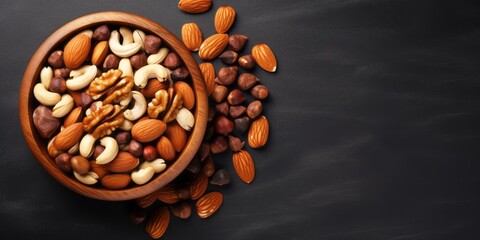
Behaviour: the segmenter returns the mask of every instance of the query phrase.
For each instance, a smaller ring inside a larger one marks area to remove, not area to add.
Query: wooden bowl
[[[151,193],[166,185],[178,176],[187,166],[199,148],[205,132],[208,114],[208,101],[202,75],[195,60],[188,49],[169,31],[157,23],[137,15],[120,12],[100,12],[81,17],[68,23],[56,31],[43,42],[33,55],[25,71],[23,78],[19,96],[19,111],[22,130],[27,143],[34,156],[43,168],[58,181],[68,188],[82,195],[95,199],[117,201],[135,199]],[[47,63],[47,59],[51,52],[62,47],[66,40],[70,38],[83,29],[92,28],[101,24],[120,25],[143,30],[160,36],[165,44],[180,57],[191,75],[196,101],[194,110],[195,124],[184,150],[177,156],[177,160],[168,166],[166,170],[144,185],[131,187],[121,190],[110,190],[97,186],[90,186],[80,183],[73,177],[61,171],[47,152],[47,140],[40,137],[33,123],[32,113],[38,104],[33,95],[33,87],[39,80],[40,71]]]

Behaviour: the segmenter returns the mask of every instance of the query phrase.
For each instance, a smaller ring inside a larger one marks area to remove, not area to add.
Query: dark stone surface
[[[257,68],[254,72],[272,92],[265,104],[265,113],[271,121],[270,141],[265,149],[252,151],[257,167],[257,177],[251,185],[243,184],[232,171],[233,183],[224,190],[224,205],[211,219],[203,220],[193,215],[189,220],[172,219],[164,239],[438,239],[478,239],[479,187],[480,98],[480,9],[476,1],[382,1],[378,0],[338,1],[262,1],[245,0],[241,1],[214,1],[214,9],[223,4],[230,4],[236,9],[238,18],[231,32],[249,35],[247,49],[260,42],[267,42],[278,56],[278,73],[269,74]],[[182,23],[196,21],[207,36],[213,33],[213,11],[200,15],[187,15],[177,9],[177,1],[46,1],[36,2],[20,0],[0,2],[1,35],[0,134],[0,239],[149,239],[142,226],[131,224],[127,214],[128,204],[119,202],[104,202],[85,198],[63,187],[47,174],[34,159],[23,140],[18,120],[18,91],[23,72],[33,52],[48,35],[67,22],[88,13],[107,10],[126,11],[142,15],[164,25],[179,37]],[[218,166],[232,170],[230,154],[222,154],[215,158]]]

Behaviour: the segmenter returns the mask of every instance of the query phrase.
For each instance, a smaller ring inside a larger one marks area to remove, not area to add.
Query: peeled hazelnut
[[[224,102],[216,104],[215,108],[217,112],[218,112],[224,115],[228,115],[229,111],[229,106],[227,102]]]
[[[174,81],[178,81],[183,80],[189,76],[189,72],[186,68],[182,67],[179,67],[172,71],[171,76],[172,80]]]
[[[164,66],[170,69],[174,69],[180,66],[180,61],[178,57],[174,52],[170,52],[166,57],[163,63]]]
[[[237,106],[233,106],[229,108],[231,109],[229,111],[231,117],[234,118],[234,119],[239,117],[245,113],[246,109],[247,108],[241,105]]]
[[[214,100],[218,103],[223,101],[227,95],[228,89],[228,88],[222,85],[216,84],[215,85],[214,90],[211,95]]]
[[[56,50],[49,56],[48,60],[47,60],[50,65],[54,68],[61,68],[64,66],[63,55],[63,51],[61,50]]]
[[[191,211],[191,206],[188,202],[184,201],[181,202],[173,205],[169,205],[170,210],[172,214],[173,215],[181,219],[188,219],[191,215],[192,209]]]
[[[230,65],[235,63],[237,61],[238,55],[237,53],[231,50],[226,50],[228,51],[223,52],[218,58],[223,62]]]
[[[147,56],[145,52],[140,52],[130,57],[130,62],[132,67],[137,70],[138,69],[146,65],[147,63]]]
[[[94,30],[92,38],[98,41],[102,41],[109,40],[110,35],[110,31],[107,25],[101,25]]]
[[[53,136],[53,134],[57,131],[60,126],[60,122],[57,118],[52,116],[52,110],[47,107],[40,105],[34,110],[33,115],[33,121],[36,128],[41,137],[45,138],[49,138]]]
[[[256,99],[257,99],[261,100],[267,98],[269,94],[269,90],[263,85],[256,85],[256,86],[252,88],[250,92],[252,96]]]
[[[137,157],[138,157],[142,156],[143,152],[143,148],[141,144],[135,140],[131,140],[130,145],[129,143],[128,151],[133,155]]]
[[[216,133],[221,135],[226,136],[231,132],[233,131],[234,125],[232,121],[231,121],[226,117],[222,115],[219,116],[214,119],[214,129]]]
[[[243,149],[244,145],[245,145],[245,141],[242,141],[237,137],[230,135],[228,136],[229,140],[229,145],[230,149],[234,152],[237,152]]]
[[[95,159],[105,150],[105,147],[101,145],[96,145],[94,149],[94,151],[92,155],[92,158]]]
[[[73,169],[72,168],[70,164],[70,161],[72,157],[70,154],[66,153],[63,153],[61,154],[55,158],[55,162],[56,164],[59,168],[61,170],[64,172],[69,172]]]
[[[245,101],[245,96],[243,92],[237,89],[233,89],[229,94],[227,98],[228,103],[232,105],[238,105]]]
[[[247,108],[247,114],[250,119],[254,119],[258,117],[262,112],[263,110],[263,106],[261,102],[257,100],[250,103]]]
[[[226,86],[230,85],[234,83],[238,72],[238,67],[236,66],[232,66],[228,67],[222,67],[219,71],[215,80],[216,83],[221,84]]]
[[[160,48],[161,43],[161,39],[159,37],[152,35],[146,35],[145,37],[144,44],[144,48],[146,52],[150,54],[154,54],[158,52]]]
[[[226,151],[228,147],[228,144],[224,136],[217,136],[212,140],[211,147],[211,153],[213,154],[217,154]]]
[[[131,133],[129,132],[120,132],[115,135],[115,139],[120,146],[129,144],[132,138],[131,137]]]
[[[146,161],[151,161],[155,160],[158,156],[158,153],[156,147],[149,145],[148,145],[143,148],[143,159]]]
[[[250,120],[248,116],[243,116],[245,117],[238,118],[234,120],[235,124],[235,131],[241,134],[242,133],[246,132],[248,129],[250,124]]]
[[[65,79],[67,79],[68,78],[70,73],[70,69],[66,68],[58,68],[54,69],[54,76],[60,76]]]
[[[70,163],[73,170],[74,171],[79,174],[83,174],[87,173],[90,169],[90,164],[88,160],[85,157],[81,156],[75,156],[71,158]]]
[[[120,61],[119,57],[114,54],[109,54],[105,59],[103,64],[103,68],[104,70],[117,69]]]
[[[248,38],[247,36],[237,34],[235,35],[231,35],[228,40],[228,43],[230,47],[232,50],[237,52],[242,49],[245,45]]]
[[[65,79],[60,76],[56,76],[52,78],[50,82],[49,90],[53,92],[59,93],[61,94],[65,92],[67,88]]]
[[[245,69],[249,69],[253,68],[256,64],[256,62],[252,55],[244,55],[238,59],[238,63],[241,67]]]
[[[214,174],[210,182],[210,184],[214,185],[221,186],[231,183],[231,176],[227,170],[225,169],[218,169]]]
[[[201,168],[201,164],[199,159],[196,157],[195,156],[187,166],[186,169],[190,172],[195,174],[196,173],[200,172]]]
[[[259,79],[254,75],[250,73],[243,73],[241,74],[240,74],[237,80],[238,87],[242,90],[246,91],[255,85],[259,82]]]

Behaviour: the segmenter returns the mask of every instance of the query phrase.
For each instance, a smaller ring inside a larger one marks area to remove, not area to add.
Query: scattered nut
[[[234,35],[231,35],[228,40],[228,43],[231,49],[236,52],[240,51],[245,45],[248,39],[248,37],[243,35],[239,35],[238,34]]]
[[[227,102],[224,102],[216,104],[215,108],[217,112],[218,112],[226,116],[227,116],[229,112],[229,108],[230,108],[228,103]]]
[[[229,113],[231,117],[235,119],[238,118],[244,114],[246,110],[246,107],[245,107],[241,105],[237,105],[239,106],[234,106],[230,107]]]
[[[212,96],[213,99],[218,103],[222,102],[226,97],[227,96],[228,88],[224,86],[219,84],[215,84],[215,86],[211,96]]]
[[[235,124],[235,131],[241,134],[247,131],[250,125],[250,118],[247,116],[243,116],[245,117],[241,117],[234,120]]]
[[[210,184],[220,186],[226,185],[230,183],[231,183],[231,176],[227,170],[225,169],[220,169],[216,171],[212,177],[211,181],[210,179]]]
[[[240,89],[245,91],[256,85],[259,81],[259,79],[254,75],[250,73],[241,73],[237,80],[238,86]]]
[[[233,131],[234,125],[232,121],[231,121],[226,117],[222,115],[220,115],[214,119],[214,129],[216,133],[221,135],[226,136],[231,132]]]
[[[241,139],[232,135],[230,135],[228,136],[229,140],[229,145],[230,149],[234,152],[238,152],[238,151],[242,150],[245,144],[245,142],[240,140]]]
[[[263,85],[256,85],[256,86],[252,88],[250,92],[252,96],[256,99],[262,100],[263,99],[267,98],[269,94],[269,90]]]
[[[245,96],[243,92],[237,89],[233,89],[229,94],[227,98],[228,103],[233,106],[238,105],[244,102],[245,100]]]
[[[224,136],[216,136],[218,137],[214,138],[211,144],[211,153],[213,154],[217,154],[226,151],[228,147],[228,144]]]
[[[263,106],[261,102],[257,100],[250,103],[247,108],[247,114],[250,119],[254,119],[258,117],[262,112],[263,110]]]
[[[233,64],[237,61],[238,55],[237,53],[231,50],[226,50],[228,51],[223,52],[218,58],[223,62],[226,64],[232,65]]]
[[[244,55],[238,59],[238,63],[242,68],[247,69],[252,69],[256,64],[255,60],[252,55]]]
[[[221,84],[226,86],[230,85],[234,83],[237,76],[238,71],[238,67],[236,66],[231,66],[229,67],[222,67],[219,71],[215,80],[216,83]]]

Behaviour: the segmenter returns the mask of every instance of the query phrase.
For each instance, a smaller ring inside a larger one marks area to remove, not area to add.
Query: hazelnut
[[[158,157],[158,153],[156,147],[149,145],[148,145],[143,148],[143,159],[146,161],[152,161],[154,160]]]
[[[231,50],[226,50],[228,51],[224,51],[218,58],[223,62],[226,64],[232,65],[233,64],[237,61],[238,55],[237,53]]]
[[[230,85],[234,83],[238,72],[238,67],[236,66],[232,66],[228,67],[222,67],[219,71],[215,80],[216,83],[221,84],[226,86]]]
[[[92,38],[98,41],[104,41],[109,40],[110,35],[110,31],[107,25],[101,25],[94,30]]]
[[[217,112],[218,112],[226,116],[228,115],[229,111],[229,106],[227,102],[224,102],[216,104],[215,108]]]
[[[180,187],[180,188],[175,189],[175,191],[180,199],[185,200],[189,198],[190,198],[190,194],[189,189],[184,187]]]
[[[269,90],[263,85],[256,85],[256,86],[252,88],[250,92],[253,98],[261,100],[264,99],[269,96]]]
[[[256,64],[256,62],[252,55],[244,55],[238,59],[238,63],[242,68],[247,69],[252,69]]]
[[[158,52],[160,48],[161,43],[161,39],[159,37],[152,35],[146,35],[145,37],[144,44],[144,48],[146,52],[150,54],[154,54]]]
[[[228,40],[228,43],[230,47],[232,50],[237,52],[242,49],[245,45],[248,38],[247,36],[237,34],[235,35],[231,35]]]
[[[147,56],[145,52],[140,52],[130,57],[130,61],[131,65],[134,69],[138,69],[146,65],[147,63]]]
[[[90,164],[88,160],[85,157],[81,156],[78,155],[71,158],[70,163],[73,170],[74,171],[79,174],[83,174],[87,173],[90,169]]]
[[[131,140],[130,145],[129,143],[128,151],[133,155],[137,157],[138,157],[142,156],[143,152],[143,148],[141,144],[135,140]]]
[[[186,79],[189,75],[189,71],[185,68],[183,67],[179,67],[172,71],[171,76],[172,80],[174,81],[178,81]]]
[[[114,54],[109,54],[105,59],[103,65],[104,70],[117,69],[120,61],[119,57]]]
[[[221,186],[231,183],[231,176],[227,170],[222,168],[222,169],[217,170],[212,177],[210,184],[214,185]]]
[[[210,143],[206,142],[203,142],[200,147],[197,153],[197,155],[200,159],[200,161],[204,161],[208,156],[210,152]]]
[[[212,96],[213,99],[218,103],[222,102],[225,98],[227,96],[228,88],[222,85],[216,84],[215,85],[215,86],[211,96]]]
[[[229,94],[227,98],[228,103],[232,105],[238,105],[245,101],[245,96],[243,92],[237,89],[233,89]]]
[[[71,70],[67,68],[56,68],[54,71],[54,76],[60,76],[65,79],[68,79],[69,75]]]
[[[234,126],[233,122],[226,117],[222,115],[219,116],[214,119],[214,129],[215,133],[225,136],[226,136],[231,132],[233,131]]]
[[[241,116],[245,113],[246,109],[246,107],[240,105],[238,106],[234,106],[230,107],[230,108],[229,112],[231,117],[235,119],[236,118],[237,118]]]
[[[54,133],[58,130],[60,126],[60,122],[58,118],[54,117],[53,117],[51,109],[45,106],[41,105],[34,110],[33,115],[33,121],[36,128],[41,137],[45,138],[49,138],[53,136]]]
[[[56,164],[59,168],[61,170],[64,172],[69,172],[73,169],[72,168],[70,164],[70,161],[72,157],[70,154],[66,153],[63,153],[61,154],[55,158],[55,162]]]
[[[244,73],[240,74],[237,80],[237,84],[240,89],[245,91],[249,89],[255,85],[259,82],[259,79],[254,75],[250,73]]]
[[[242,150],[245,144],[245,142],[240,140],[239,138],[232,135],[230,135],[228,136],[229,140],[229,145],[230,149],[234,152],[238,152],[238,151]]]
[[[174,69],[180,66],[180,61],[178,57],[174,52],[170,52],[166,57],[163,63],[164,66],[170,69]]]
[[[65,92],[67,88],[66,86],[66,82],[64,78],[60,76],[56,76],[52,78],[50,82],[49,90],[53,92],[59,93],[61,94]]]
[[[63,51],[61,50],[57,50],[53,52],[52,52],[47,61],[53,68],[61,68],[64,66],[63,55]]]
[[[117,141],[118,145],[122,146],[125,145],[129,144],[132,138],[131,137],[131,133],[129,132],[120,132],[115,135],[115,140]]]
[[[177,203],[173,205],[169,205],[170,210],[172,214],[173,215],[181,219],[187,219],[191,216],[191,212],[192,212],[191,206],[188,202],[184,201],[183,202]]]
[[[245,117],[238,118],[234,120],[235,124],[235,131],[241,134],[242,133],[246,132],[248,129],[250,124],[250,120],[248,116],[243,116]]]
[[[201,163],[198,157],[194,157],[188,165],[187,165],[186,169],[190,172],[195,174],[196,173],[200,172],[201,168]]]
[[[249,118],[253,120],[254,119],[258,117],[262,112],[263,110],[263,106],[261,102],[257,100],[250,103],[247,108],[247,114]]]
[[[105,147],[101,145],[96,145],[94,149],[94,151],[92,155],[92,158],[95,159],[105,150]]]
[[[205,176],[209,177],[213,175],[215,171],[215,165],[213,161],[213,158],[209,155],[204,162],[203,162],[201,171]]]
[[[212,140],[211,147],[211,153],[213,154],[217,154],[226,151],[228,147],[228,144],[224,136],[217,136]]]

